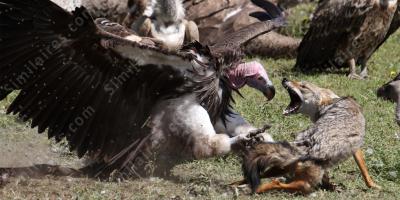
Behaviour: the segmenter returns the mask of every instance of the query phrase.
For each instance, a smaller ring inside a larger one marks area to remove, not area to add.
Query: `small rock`
[[[8,182],[9,176],[6,172],[5,174],[1,174],[0,179],[0,186],[1,186],[6,183]]]
[[[179,196],[173,196],[169,199],[174,200],[181,200],[183,199]]]
[[[395,133],[395,139],[400,140],[400,133]]]
[[[398,176],[398,175],[397,171],[391,171],[388,173],[392,178],[396,179]]]
[[[316,192],[312,193],[308,196],[315,198],[318,196]]]
[[[99,193],[104,194],[107,192],[104,190],[103,190]]]
[[[376,167],[384,167],[384,163],[381,161],[377,161],[375,164]]]
[[[368,148],[365,152],[367,153],[365,154],[371,155],[375,152],[374,151],[372,148]]]
[[[235,197],[238,197],[239,195],[239,190],[236,186],[235,188]]]

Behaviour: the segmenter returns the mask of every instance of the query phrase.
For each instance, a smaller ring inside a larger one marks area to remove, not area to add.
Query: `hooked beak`
[[[266,89],[263,93],[265,97],[266,97],[268,101],[270,101],[275,97],[276,91],[274,86],[272,85],[268,85]]]

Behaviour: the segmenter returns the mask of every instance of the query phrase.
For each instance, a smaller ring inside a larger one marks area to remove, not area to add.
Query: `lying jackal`
[[[327,170],[332,167],[339,164],[353,155],[361,171],[365,181],[368,187],[378,187],[369,176],[365,163],[361,149],[363,143],[365,132],[365,120],[360,107],[352,97],[339,97],[330,90],[321,88],[306,82],[301,82],[291,81],[284,79],[282,83],[287,90],[292,101],[283,113],[286,115],[301,113],[309,117],[313,121],[313,125],[309,128],[297,134],[295,141],[290,143],[286,142],[270,143],[258,144],[246,152],[243,165],[243,172],[247,182],[251,185],[253,192],[260,193],[275,189],[279,189],[294,192],[300,192],[306,194],[311,192],[318,186],[322,184],[326,184],[327,176]],[[287,176],[291,177],[289,183],[283,183],[275,180],[270,183],[260,184],[260,177],[278,177],[280,176]]]

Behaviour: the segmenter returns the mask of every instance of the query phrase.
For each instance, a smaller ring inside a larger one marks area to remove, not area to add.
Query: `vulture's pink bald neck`
[[[232,85],[235,89],[239,89],[243,87],[246,83],[246,78],[257,75],[257,74],[268,79],[268,76],[263,66],[263,65],[256,61],[252,61],[252,62],[243,63],[234,68],[229,70],[227,74],[228,78]]]

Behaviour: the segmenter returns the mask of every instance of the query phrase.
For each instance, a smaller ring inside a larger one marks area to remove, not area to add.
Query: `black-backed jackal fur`
[[[309,117],[313,121],[313,125],[307,129],[297,134],[295,141],[291,142],[283,142],[258,144],[249,149],[245,154],[243,164],[243,172],[246,179],[241,183],[249,183],[254,193],[262,193],[271,190],[282,190],[307,194],[313,191],[319,186],[329,184],[329,176],[326,171],[332,167],[337,165],[352,156],[354,157],[361,171],[365,181],[368,187],[380,188],[372,180],[369,175],[365,163],[361,149],[363,143],[365,132],[365,120],[360,107],[352,97],[339,97],[330,90],[321,88],[306,82],[301,82],[291,81],[284,79],[282,83],[287,90],[292,101],[283,113],[286,115],[301,113]],[[285,183],[275,180],[269,183],[261,184],[261,178],[279,177],[282,176],[289,176],[289,182]]]

